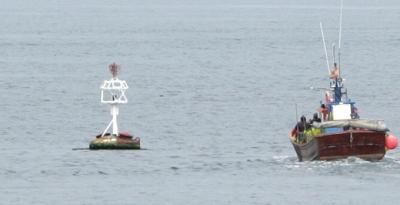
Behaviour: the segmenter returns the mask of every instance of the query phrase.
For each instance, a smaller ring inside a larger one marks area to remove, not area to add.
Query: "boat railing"
[[[332,79],[330,81],[330,86],[331,88],[335,88],[336,86],[342,88],[344,86],[343,81],[343,79],[339,77],[340,78]]]

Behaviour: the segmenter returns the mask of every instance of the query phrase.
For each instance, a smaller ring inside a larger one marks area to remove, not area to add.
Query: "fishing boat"
[[[324,160],[330,160],[346,158],[352,156],[367,160],[373,161],[382,159],[385,155],[388,149],[394,149],[397,145],[397,140],[389,131],[383,120],[372,120],[360,119],[356,112],[355,103],[347,99],[340,98],[340,101],[327,101],[326,105],[328,113],[324,121],[315,120],[311,123],[303,120],[297,123],[290,136],[290,140],[297,154],[299,161]],[[342,88],[336,84],[333,89],[339,90]],[[344,93],[335,93],[341,95]]]
[[[320,106],[319,113],[316,113],[311,121],[307,121],[304,115],[293,129],[289,137],[298,157],[299,161],[324,160],[333,160],[346,158],[352,156],[367,160],[374,161],[382,159],[388,150],[396,148],[398,143],[397,138],[392,135],[383,120],[361,119],[359,115],[354,101],[350,100],[347,95],[347,90],[344,86],[343,78],[340,74],[340,51],[341,29],[343,2],[340,11],[339,47],[338,52],[338,62],[336,62],[335,47],[333,44],[333,69],[330,69],[329,61],[325,41],[322,23],[320,25],[329,75],[329,86],[325,91],[325,102],[321,101]],[[297,106],[296,108],[296,119],[297,117]]]
[[[360,119],[357,109],[354,102],[347,98],[347,94],[343,91],[344,89],[341,77],[339,77],[331,81],[331,87],[325,93],[325,103],[322,103],[320,107],[325,107],[321,112],[320,117],[311,121],[300,120],[290,134],[290,140],[297,154],[299,161],[324,160],[333,160],[346,158],[352,156],[367,160],[374,161],[382,159],[388,150],[397,148],[397,138],[392,135],[383,120]]]

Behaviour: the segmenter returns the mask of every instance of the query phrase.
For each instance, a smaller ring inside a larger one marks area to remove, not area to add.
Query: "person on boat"
[[[351,109],[351,118],[354,119],[359,119],[360,117],[358,113],[358,109],[353,105]]]
[[[330,72],[330,79],[334,79],[335,80],[339,77],[340,73],[339,67],[338,69],[336,62],[335,64],[334,62],[334,66],[333,68]]]
[[[325,100],[327,104],[332,103],[334,101],[332,92],[330,91],[326,91],[325,94]]]
[[[309,128],[304,131],[305,138],[303,135],[303,139],[302,139],[298,141],[304,142],[305,139],[309,136],[311,137],[316,136],[321,134],[321,128],[313,127],[313,123],[321,123],[321,119],[318,114],[319,113],[314,113],[312,119],[310,119],[309,124]]]
[[[307,121],[305,116],[301,116],[300,120],[296,125],[291,132],[291,138],[292,140],[298,142],[296,143],[301,143],[305,142],[306,138],[306,136],[304,133],[311,128],[311,126]]]
[[[325,105],[326,104],[321,104],[320,109],[319,107],[319,112],[322,113],[323,119],[325,122],[327,120],[328,114],[329,112]]]
[[[310,128],[311,128],[311,127],[310,123],[308,123],[305,116],[301,116],[300,120],[293,129],[291,133],[292,136],[295,136],[299,134],[299,133],[303,133],[306,130]]]
[[[319,123],[321,122],[321,120],[318,115],[318,113],[314,113],[313,118],[314,119],[310,119],[310,124],[309,122],[310,125],[314,123],[314,122]]]

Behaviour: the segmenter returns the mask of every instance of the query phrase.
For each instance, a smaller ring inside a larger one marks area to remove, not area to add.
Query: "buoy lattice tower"
[[[110,113],[112,116],[112,118],[108,125],[102,134],[101,137],[105,135],[112,125],[112,132],[111,132],[113,136],[119,136],[118,125],[117,117],[119,113],[119,104],[127,104],[128,100],[125,94],[126,90],[129,88],[125,80],[119,80],[117,76],[120,70],[120,65],[113,63],[108,67],[113,77],[109,80],[105,80],[101,86],[101,103],[111,105],[111,109]]]

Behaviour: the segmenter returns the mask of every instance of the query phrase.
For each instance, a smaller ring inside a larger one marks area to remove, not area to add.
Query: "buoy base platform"
[[[140,149],[140,138],[138,137],[134,137],[128,134],[120,133],[119,136],[112,135],[112,134],[107,133],[103,136],[99,135],[94,140],[90,142],[89,149],[95,150],[102,149]]]

